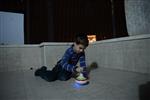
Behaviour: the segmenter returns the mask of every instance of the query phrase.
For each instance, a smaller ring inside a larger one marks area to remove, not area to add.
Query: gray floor
[[[45,81],[38,77],[34,77],[33,72],[35,71],[33,70],[20,71],[0,72],[0,100],[139,100],[138,93],[138,88],[139,84],[142,84],[146,82],[147,78],[147,76],[143,74],[136,73],[117,70],[111,69],[99,68],[95,70],[93,70],[90,74],[90,84],[80,88],[76,88],[74,85],[74,79],[65,82],[59,81],[52,82],[50,83]]]

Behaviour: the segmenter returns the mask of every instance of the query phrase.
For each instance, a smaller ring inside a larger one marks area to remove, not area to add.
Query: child
[[[84,51],[89,44],[89,42],[87,36],[84,34],[78,34],[77,36],[76,34],[75,40],[72,46],[67,49],[61,60],[57,62],[56,66],[51,70],[46,70],[48,69],[44,66],[39,69],[38,68],[35,72],[35,76],[39,76],[49,82],[57,80],[65,81],[68,80],[72,77],[73,77],[73,74],[82,73],[86,72],[86,66],[85,57],[85,53]],[[80,62],[80,67],[77,67],[76,65],[78,62],[79,60]]]

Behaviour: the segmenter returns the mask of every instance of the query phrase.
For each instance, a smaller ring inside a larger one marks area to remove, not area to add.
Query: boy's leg
[[[36,76],[40,76],[42,72],[47,70],[47,67],[43,66],[42,67],[36,70],[34,74]]]
[[[72,76],[72,72],[69,72],[63,69],[61,65],[60,66],[58,62],[57,64],[53,69],[52,71],[56,73],[57,73],[57,79],[62,81],[66,81],[70,79]]]
[[[58,73],[58,77],[57,75],[58,80],[65,81],[69,80],[72,76],[72,73],[65,70],[61,68],[60,72]]]
[[[41,68],[36,70],[34,74],[36,75],[34,76],[39,76],[43,79],[49,82],[54,81],[57,79],[57,73],[54,72],[49,70],[49,72],[45,66],[41,67]]]
[[[41,77],[42,78],[47,81],[49,82],[54,81],[58,79],[58,75],[61,70],[61,67],[57,64],[51,71],[49,70],[48,72],[48,70],[44,72],[40,75]]]
[[[49,82],[51,82],[57,80],[57,73],[56,73],[52,71],[48,70],[46,71],[42,73],[41,73],[40,77],[45,80]]]
[[[35,75],[35,76],[39,76],[45,80],[49,82],[57,80],[57,79],[63,81],[69,80],[72,76],[72,73],[65,70],[59,65],[57,65],[51,70],[53,71],[43,70],[43,68],[41,68],[37,70],[36,69]],[[38,73],[38,75],[36,75],[37,71]]]

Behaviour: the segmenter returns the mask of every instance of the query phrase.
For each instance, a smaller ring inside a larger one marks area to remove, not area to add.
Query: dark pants
[[[40,77],[49,82],[57,80],[65,81],[69,80],[72,76],[72,72],[69,72],[63,69],[62,66],[61,66],[57,64],[52,70],[48,70],[44,71],[41,72]]]

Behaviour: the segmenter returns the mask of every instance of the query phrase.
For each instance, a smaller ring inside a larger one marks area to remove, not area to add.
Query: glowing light
[[[75,82],[73,85],[74,88],[76,89],[80,89],[84,87],[90,83],[88,82],[85,84],[80,84]]]
[[[75,89],[79,89],[82,88],[82,85],[78,84],[79,83],[74,83],[73,86]]]
[[[89,42],[91,43],[96,41],[96,35],[87,35]]]

